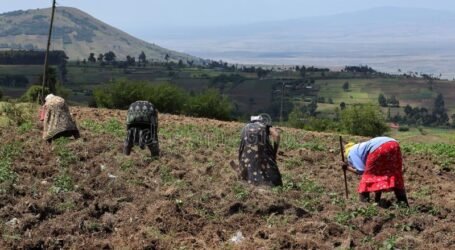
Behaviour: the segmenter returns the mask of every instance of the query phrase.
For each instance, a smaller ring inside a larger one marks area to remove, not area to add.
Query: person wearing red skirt
[[[369,202],[371,192],[375,192],[375,202],[380,202],[382,192],[388,192],[393,191],[398,202],[402,202],[408,206],[408,202],[404,185],[402,163],[402,157],[399,143],[394,139],[387,137],[377,137],[367,141],[356,144],[350,143],[346,145],[344,154],[348,161],[342,164],[343,169],[361,175],[361,179],[358,187],[358,191],[360,195],[360,200],[364,202]]]

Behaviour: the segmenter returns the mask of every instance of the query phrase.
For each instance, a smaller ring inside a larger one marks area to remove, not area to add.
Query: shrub
[[[329,119],[323,118],[310,117],[306,122],[304,127],[306,130],[317,131],[337,131],[338,124],[335,122]]]
[[[7,124],[5,125],[13,125],[20,126],[24,123],[31,120],[31,115],[28,109],[15,103],[4,102],[0,107],[0,114],[3,113]]]
[[[134,81],[130,81],[123,79],[122,80],[118,80],[113,84],[95,89],[93,94],[94,94],[95,101],[98,107],[110,108],[127,109],[130,104],[138,100],[146,100],[146,84],[143,82]]]
[[[398,130],[398,131],[403,132],[405,132],[410,130],[408,126],[400,126]]]
[[[224,120],[229,120],[232,109],[232,106],[230,102],[227,97],[221,95],[218,91],[213,89],[210,89],[198,95],[194,96],[190,98],[186,107],[186,113],[193,116],[200,117],[204,117],[217,119]]]
[[[21,101],[26,102],[38,102],[40,97],[42,94],[42,87],[38,85],[31,85],[25,93],[20,99]],[[45,96],[51,93],[50,92],[48,88],[45,88],[44,92],[44,96]]]
[[[350,107],[343,110],[341,114],[341,124],[343,129],[347,132],[354,135],[370,136],[372,137],[381,135],[389,130],[389,128],[386,123],[384,117],[380,111],[379,107],[372,105],[355,105]]]
[[[184,107],[186,102],[187,102],[188,96],[184,91],[184,90],[174,85],[168,84],[159,84],[161,85],[150,86],[147,92],[147,100],[154,104],[155,107],[161,112],[177,114],[182,113]]]
[[[0,100],[2,100],[3,94],[2,90],[0,88]]]
[[[230,119],[232,108],[230,101],[215,90],[208,90],[198,95],[190,96],[182,89],[172,84],[148,85],[144,82],[123,80],[119,80],[112,84],[97,88],[94,92],[94,104],[98,107],[125,109],[132,103],[138,100],[147,100],[153,103],[158,110],[162,112],[179,114],[183,113],[198,117],[204,117],[225,120]]]
[[[294,107],[294,108],[288,117],[288,122],[289,126],[296,128],[302,128],[304,127],[304,123],[303,118],[304,120],[304,114],[298,107]]]

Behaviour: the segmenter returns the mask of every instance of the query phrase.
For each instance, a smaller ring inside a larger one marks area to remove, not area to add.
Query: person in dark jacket
[[[278,186],[282,185],[281,175],[278,168],[276,160],[279,145],[280,137],[279,131],[265,122],[263,116],[253,116],[248,124],[246,124],[241,133],[241,140],[238,157],[239,163],[238,172],[240,179],[248,181],[248,183],[256,185]],[[271,137],[273,141],[273,146],[270,139]]]
[[[134,145],[138,146],[143,150],[147,145],[153,158],[159,156],[158,128],[158,111],[154,108],[153,104],[147,101],[136,101],[130,105],[127,115],[127,136],[124,143],[124,153],[127,155],[131,154],[131,150]]]

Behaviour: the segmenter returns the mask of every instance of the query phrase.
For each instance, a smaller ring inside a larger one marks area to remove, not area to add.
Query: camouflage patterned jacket
[[[266,185],[273,186],[282,185],[281,175],[278,169],[276,161],[276,151],[277,149],[272,146],[269,137],[269,127],[262,123],[258,122],[248,123],[243,129],[241,133],[241,141],[239,149],[240,178],[256,185]]]

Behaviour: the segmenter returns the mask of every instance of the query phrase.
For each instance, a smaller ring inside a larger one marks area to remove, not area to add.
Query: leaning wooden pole
[[[343,143],[342,138],[342,136],[340,136],[339,139],[341,155],[342,161],[345,162],[344,151]],[[349,198],[347,182],[346,170],[343,170],[344,177],[345,191],[346,199],[348,199]]]
[[[55,10],[56,4],[56,0],[53,0],[52,11],[51,16],[51,20],[49,28],[47,44],[47,46],[45,54],[44,71],[43,73],[42,90],[40,99],[41,103],[44,103],[45,93],[45,89],[47,81],[48,65],[48,60],[50,47],[52,34],[53,25]]]

